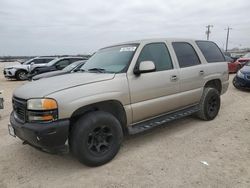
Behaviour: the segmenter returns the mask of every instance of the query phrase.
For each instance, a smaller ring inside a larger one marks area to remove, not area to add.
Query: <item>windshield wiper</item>
[[[107,71],[105,69],[101,68],[90,68],[92,69],[88,69],[88,71],[95,71],[101,73],[105,73]]]

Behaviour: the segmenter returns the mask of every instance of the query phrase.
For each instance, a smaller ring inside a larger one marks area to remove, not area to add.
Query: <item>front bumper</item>
[[[238,85],[240,88],[249,89],[250,89],[250,80],[249,80],[245,78],[241,78],[236,75],[235,77],[235,81]]]
[[[68,138],[70,121],[68,120],[60,120],[48,123],[21,123],[17,121],[14,117],[14,113],[12,113],[10,117],[10,125],[13,127],[15,135],[30,145],[48,152],[54,152],[61,151],[61,150],[65,151],[66,146],[65,144]]]
[[[15,76],[16,70],[14,69],[4,69],[3,72],[5,78],[15,78]]]

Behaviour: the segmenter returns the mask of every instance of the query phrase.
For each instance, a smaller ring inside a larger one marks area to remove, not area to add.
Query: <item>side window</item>
[[[79,58],[80,59],[76,58],[73,58],[69,61],[73,62],[77,62],[75,61],[83,60]]]
[[[43,59],[36,59],[34,60],[30,63],[39,64],[43,64],[44,63]]]
[[[53,60],[54,59],[44,59],[44,63],[47,63]]]
[[[64,68],[70,64],[70,61],[67,59],[63,59],[65,60],[62,60],[57,63],[56,62],[56,67],[60,70]]]
[[[153,44],[149,44],[145,45],[140,54],[137,61],[138,63],[144,61],[152,61],[154,62],[156,67],[156,71],[168,70],[173,68],[173,67],[170,55],[168,50],[165,44],[163,43],[151,43]]]
[[[196,43],[203,54],[205,58],[208,63],[215,62],[224,62],[225,60],[225,58],[221,51],[216,44],[210,41],[196,41]]]
[[[200,61],[198,56],[196,52],[192,46],[192,45],[186,42],[173,42],[172,44],[176,55],[179,63],[180,68],[188,67],[200,64]]]

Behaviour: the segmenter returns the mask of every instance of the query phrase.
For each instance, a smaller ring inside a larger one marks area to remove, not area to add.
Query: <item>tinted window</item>
[[[64,68],[70,64],[70,61],[67,59],[63,59],[65,60],[62,60],[57,63],[56,62],[56,67],[60,70]]]
[[[73,58],[69,60],[72,62],[79,61],[80,60],[84,60],[81,58]]]
[[[30,63],[39,64],[43,64],[44,63],[43,59],[35,59]]]
[[[156,67],[156,71],[159,71],[171,69],[173,68],[171,58],[168,50],[165,44],[163,43],[153,43],[151,44],[147,44],[142,50],[138,58],[137,62],[148,61],[152,61],[154,62]]]
[[[173,45],[174,50],[176,54],[179,64],[180,68],[192,66],[200,64],[200,62],[199,58],[196,53],[194,49],[189,43],[183,42],[174,42]]]
[[[43,59],[45,64],[46,63],[47,63],[53,60],[54,59]]]
[[[196,43],[200,49],[204,56],[207,61],[207,62],[211,63],[209,62],[224,62],[225,60],[225,58],[221,51],[215,43],[208,41],[196,41]]]

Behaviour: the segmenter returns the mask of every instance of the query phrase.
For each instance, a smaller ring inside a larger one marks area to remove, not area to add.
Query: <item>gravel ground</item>
[[[12,81],[4,79],[2,73],[3,64],[0,64],[0,90],[4,89],[5,109],[0,112],[1,116],[0,121],[0,188],[11,187],[120,187],[204,187],[250,187],[250,93],[236,90],[230,82],[229,90],[222,97],[222,106],[218,116],[214,121],[207,122],[191,117],[186,118],[170,123],[166,126],[154,130],[144,134],[131,137],[126,139],[123,144],[120,151],[113,161],[103,166],[95,168],[90,168],[81,164],[69,154],[61,155],[53,155],[41,152],[27,145],[23,145],[19,139],[9,136],[7,126],[11,109],[11,96],[14,89],[25,82]],[[202,163],[201,161],[206,161],[208,165]],[[230,75],[231,81],[234,75]]]

